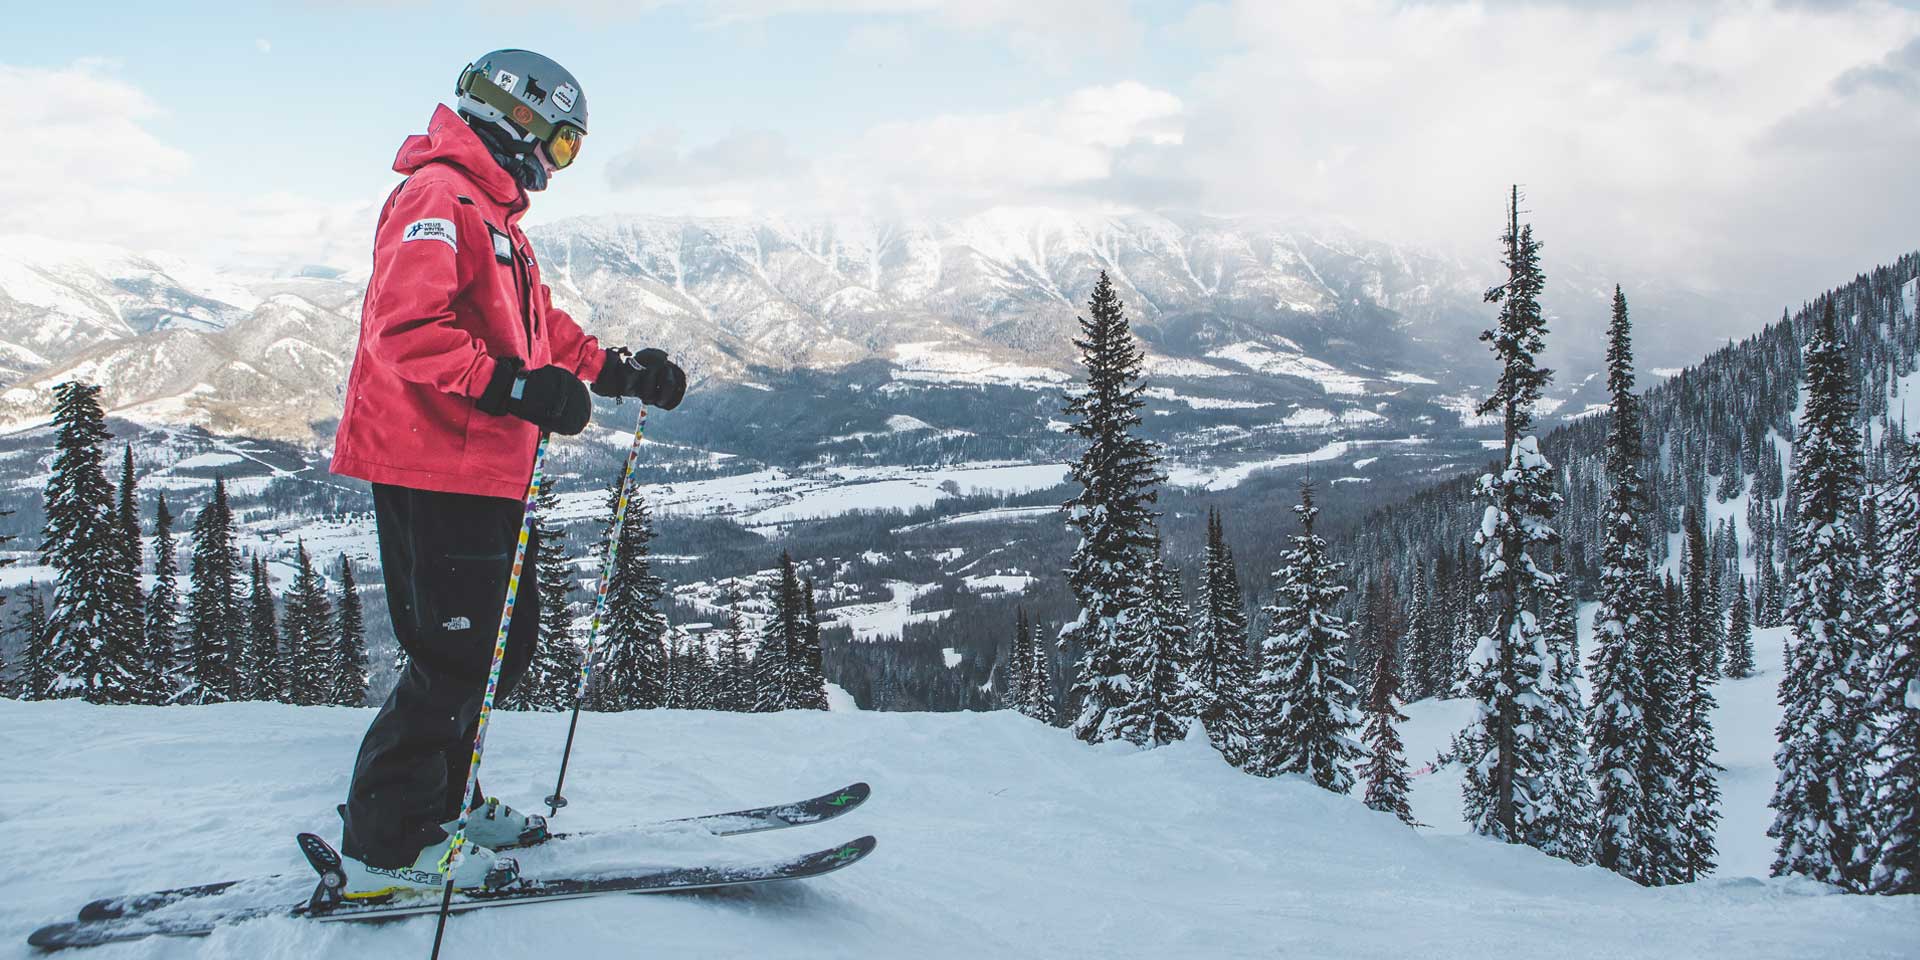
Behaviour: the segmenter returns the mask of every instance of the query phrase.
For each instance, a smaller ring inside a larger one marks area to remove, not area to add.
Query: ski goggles
[[[571,123],[553,123],[508,91],[496,84],[482,72],[469,66],[463,73],[458,83],[458,91],[500,111],[511,121],[547,147],[548,154],[556,169],[563,169],[576,160],[586,133]]]

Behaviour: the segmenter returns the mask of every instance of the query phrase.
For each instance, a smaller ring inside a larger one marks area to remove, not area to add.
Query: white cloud
[[[262,54],[267,54],[271,53],[272,47],[271,42],[265,38],[256,38],[254,44],[257,51]]]
[[[644,189],[647,208],[657,211],[912,214],[967,213],[985,206],[1022,202],[1061,202],[1098,196],[1120,175],[1131,150],[1179,145],[1184,135],[1182,101],[1170,93],[1133,82],[1079,89],[1063,97],[1000,113],[951,113],[872,126],[843,148],[826,155],[801,159],[789,155],[785,141],[772,133],[738,134],[683,152],[675,132],[657,131],[609,162],[609,180],[614,187]]]
[[[1801,4],[1612,3],[1603,5],[1248,1],[1208,13],[1216,38],[1238,48],[1199,76],[1189,100],[1188,135],[1169,172],[1212,209],[1341,217],[1385,238],[1414,239],[1485,254],[1497,229],[1504,186],[1521,182],[1551,254],[1658,273],[1678,282],[1768,282],[1799,296],[1909,247],[1920,191],[1886,174],[1895,154],[1915,156],[1915,93],[1887,76],[1915,77],[1915,63],[1889,56],[1920,34],[1920,13],[1883,3]],[[1838,198],[1851,193],[1880,207]]]
[[[244,197],[205,195],[180,185],[194,165],[189,153],[156,137],[143,125],[163,113],[162,107],[136,87],[114,76],[108,63],[81,61],[52,69],[0,65],[0,87],[9,90],[20,142],[0,171],[0,234],[34,234],[114,244],[138,250],[156,250],[219,264],[278,270],[311,262],[350,266],[362,262],[377,199],[319,201],[292,194]]]

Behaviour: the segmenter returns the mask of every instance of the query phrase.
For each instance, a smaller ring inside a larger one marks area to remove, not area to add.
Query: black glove
[[[512,415],[532,423],[547,431],[564,435],[576,435],[584,429],[591,415],[591,401],[585,385],[569,371],[557,366],[548,366],[530,371],[525,370],[523,361],[510,357],[497,359],[495,372],[475,405],[480,411],[494,415]]]
[[[664,350],[647,349],[631,355],[625,348],[607,349],[603,368],[591,387],[593,392],[606,397],[635,397],[648,405],[669,411],[677,407],[684,397],[687,384],[685,372],[670,360]]]

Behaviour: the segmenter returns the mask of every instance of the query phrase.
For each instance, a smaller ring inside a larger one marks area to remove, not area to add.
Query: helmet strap
[[[548,183],[548,169],[537,154],[538,142],[521,139],[510,134],[498,124],[462,111],[461,115],[487,148],[494,161],[525,190],[535,193],[544,190]]]

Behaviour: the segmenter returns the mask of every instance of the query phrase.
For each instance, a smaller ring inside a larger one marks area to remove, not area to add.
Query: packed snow
[[[1231,957],[1715,958],[1908,957],[1920,933],[1916,899],[1835,896],[1812,884],[1735,875],[1679,887],[1648,890],[1598,868],[1573,866],[1528,849],[1436,830],[1417,830],[1297,779],[1261,780],[1228,768],[1201,739],[1143,752],[1119,743],[1094,748],[1012,713],[787,713],[769,715],[656,711],[582,716],[559,828],[609,830],[588,854],[553,846],[521,855],[526,871],[680,865],[800,853],[871,833],[880,844],[870,859],[827,878],[723,894],[608,898],[480,912],[451,920],[446,945],[450,956],[567,957],[939,958],[1018,957],[1102,958]],[[251,703],[167,708],[0,701],[0,742],[8,759],[6,831],[33,844],[0,878],[0,957],[29,957],[25,934],[99,896],[198,881],[305,869],[291,836],[302,829],[337,839],[336,814],[369,710]],[[221,929],[205,940],[149,941],[95,949],[93,957],[361,960],[426,953],[433,920],[319,927],[277,917]],[[874,785],[874,800],[832,824],[723,840],[690,830],[617,831],[621,825],[797,798],[859,779]],[[482,775],[488,792],[529,807],[550,789],[566,715],[497,713]],[[1432,821],[1434,801],[1422,792],[1416,809]]]

